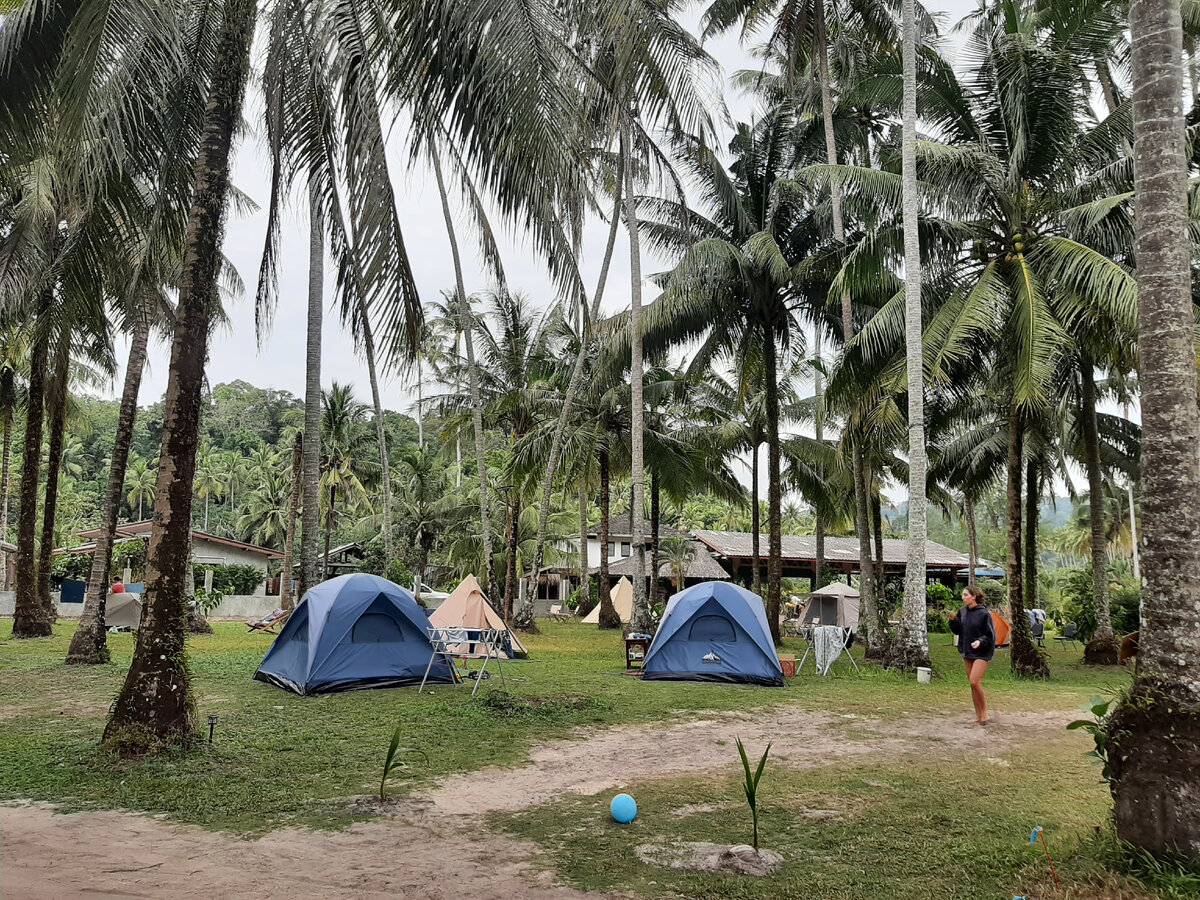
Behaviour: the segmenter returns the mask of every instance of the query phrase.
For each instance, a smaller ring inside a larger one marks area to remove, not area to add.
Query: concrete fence
[[[279,598],[275,596],[249,595],[226,595],[215,609],[208,614],[211,619],[234,618],[249,620],[262,618],[278,607]],[[55,592],[51,594],[56,604],[57,616],[64,619],[78,619],[83,611],[83,603],[58,603],[59,594]],[[15,593],[11,591],[0,592],[0,616],[12,616],[15,611]]]

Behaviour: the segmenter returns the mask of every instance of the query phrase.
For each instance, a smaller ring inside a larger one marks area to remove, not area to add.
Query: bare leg
[[[978,715],[979,724],[986,724],[989,720],[985,693],[982,687],[982,680],[988,667],[988,660],[974,660],[971,665],[969,676],[973,699]]]
[[[976,692],[973,680],[973,669],[974,661],[970,660],[964,659],[965,668],[971,687],[972,700],[976,715],[974,721],[977,724],[980,720],[981,713],[980,709],[979,696]]]

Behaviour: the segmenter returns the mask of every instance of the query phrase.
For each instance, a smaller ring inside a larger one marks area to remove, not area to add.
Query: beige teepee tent
[[[623,624],[628,624],[632,616],[633,591],[631,583],[627,577],[622,577],[616,586],[611,589],[610,594],[614,608]],[[598,603],[582,621],[587,624],[599,624],[599,618],[600,604]]]
[[[503,619],[489,604],[475,575],[468,575],[429,618],[430,625],[440,628],[459,627],[474,629],[487,628],[504,630],[508,628]],[[527,657],[527,652],[514,633],[509,630],[513,654],[518,657]]]

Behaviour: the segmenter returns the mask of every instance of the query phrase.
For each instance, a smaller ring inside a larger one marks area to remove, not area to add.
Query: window
[[[606,551],[608,559],[614,557],[616,553],[616,547],[615,542],[609,541],[607,545]]]
[[[692,641],[719,642],[736,642],[736,632],[732,623],[729,619],[721,615],[704,615],[693,620],[688,639]]]
[[[352,631],[351,642],[360,644],[369,643],[388,643],[404,641],[404,637],[398,624],[390,615],[369,612],[362,615],[354,625]]]
[[[631,554],[631,542],[621,542],[621,557],[629,557]]]

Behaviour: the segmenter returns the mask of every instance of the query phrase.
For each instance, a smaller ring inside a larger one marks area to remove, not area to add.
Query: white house
[[[607,545],[607,556],[610,563],[632,556],[632,538],[631,517],[628,512],[610,517],[609,538]],[[599,567],[601,560],[602,548],[599,522],[588,527],[588,564],[590,568]],[[643,542],[649,548],[652,532],[650,520],[643,520]],[[660,538],[678,534],[674,529],[660,528]]]
[[[265,594],[267,566],[270,560],[282,558],[281,552],[229,538],[221,537],[193,529],[192,535],[194,563],[198,565],[238,565],[253,566],[262,570],[263,577],[254,594],[259,597]],[[151,519],[138,522],[118,525],[115,538],[116,543],[136,540],[149,541],[152,524]],[[59,551],[73,555],[93,553],[99,528],[81,531],[78,536],[85,542],[79,546]]]

